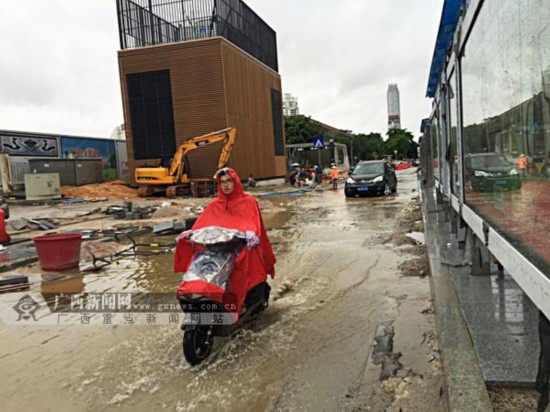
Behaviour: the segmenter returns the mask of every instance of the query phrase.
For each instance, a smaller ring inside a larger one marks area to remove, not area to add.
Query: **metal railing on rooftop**
[[[278,71],[276,33],[256,13],[240,0],[117,0],[118,23],[121,49],[125,49],[206,38],[216,36],[222,36],[240,48],[276,71]]]

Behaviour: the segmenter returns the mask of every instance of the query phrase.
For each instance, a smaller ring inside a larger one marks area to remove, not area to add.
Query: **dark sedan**
[[[481,192],[491,192],[498,188],[510,190],[519,190],[522,184],[521,179],[513,164],[509,163],[501,154],[491,153],[467,154],[465,157],[465,169],[466,181],[471,184],[472,191]]]
[[[397,191],[397,179],[395,173],[387,162],[383,160],[375,161],[363,161],[358,163],[346,181],[344,190],[346,197],[351,197],[365,195],[383,194],[388,195]]]

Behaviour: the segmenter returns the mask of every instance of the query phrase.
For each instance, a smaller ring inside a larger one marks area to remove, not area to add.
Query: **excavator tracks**
[[[152,196],[154,193],[154,188],[151,186],[140,186],[138,189],[138,196],[143,198]]]
[[[214,196],[217,192],[217,187],[215,179],[196,179],[189,183],[164,187],[163,186],[143,185],[138,188],[138,196],[142,198],[151,197],[156,193],[165,192],[165,197],[172,198],[180,196],[205,197]]]
[[[170,198],[175,197],[178,195],[178,186],[170,186],[166,188],[166,196]]]

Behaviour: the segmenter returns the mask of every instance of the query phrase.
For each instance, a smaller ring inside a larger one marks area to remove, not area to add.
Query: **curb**
[[[434,213],[427,212],[436,210],[437,205],[434,198],[427,193],[433,188],[423,188],[419,181],[419,191],[421,198],[423,222],[431,274],[430,281],[432,297],[434,302],[434,314],[447,388],[449,404],[449,410],[453,412],[474,411],[493,411],[492,405],[467,326],[463,318],[462,309],[447,266],[442,265],[443,255],[438,231],[442,226],[439,220],[442,216],[442,212]]]

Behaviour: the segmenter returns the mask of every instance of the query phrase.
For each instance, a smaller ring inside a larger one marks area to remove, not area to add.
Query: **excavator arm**
[[[176,181],[181,182],[182,175],[184,175],[185,163],[184,159],[187,154],[192,151],[203,146],[223,141],[224,142],[218,163],[218,169],[224,166],[229,159],[231,151],[235,142],[236,130],[235,128],[227,128],[222,130],[210,133],[190,139],[179,146],[175,154],[170,167],[169,174],[174,177]]]
[[[235,141],[236,131],[234,127],[225,129],[189,139],[179,146],[172,160],[169,168],[165,167],[143,167],[135,169],[135,182],[141,185],[138,191],[139,197],[147,197],[161,190],[166,190],[167,196],[176,196],[179,185],[184,185],[190,183],[189,168],[187,157],[189,153],[204,146],[222,142],[221,152],[217,163],[218,169],[225,166],[229,159]],[[216,170],[212,170],[213,176]]]

